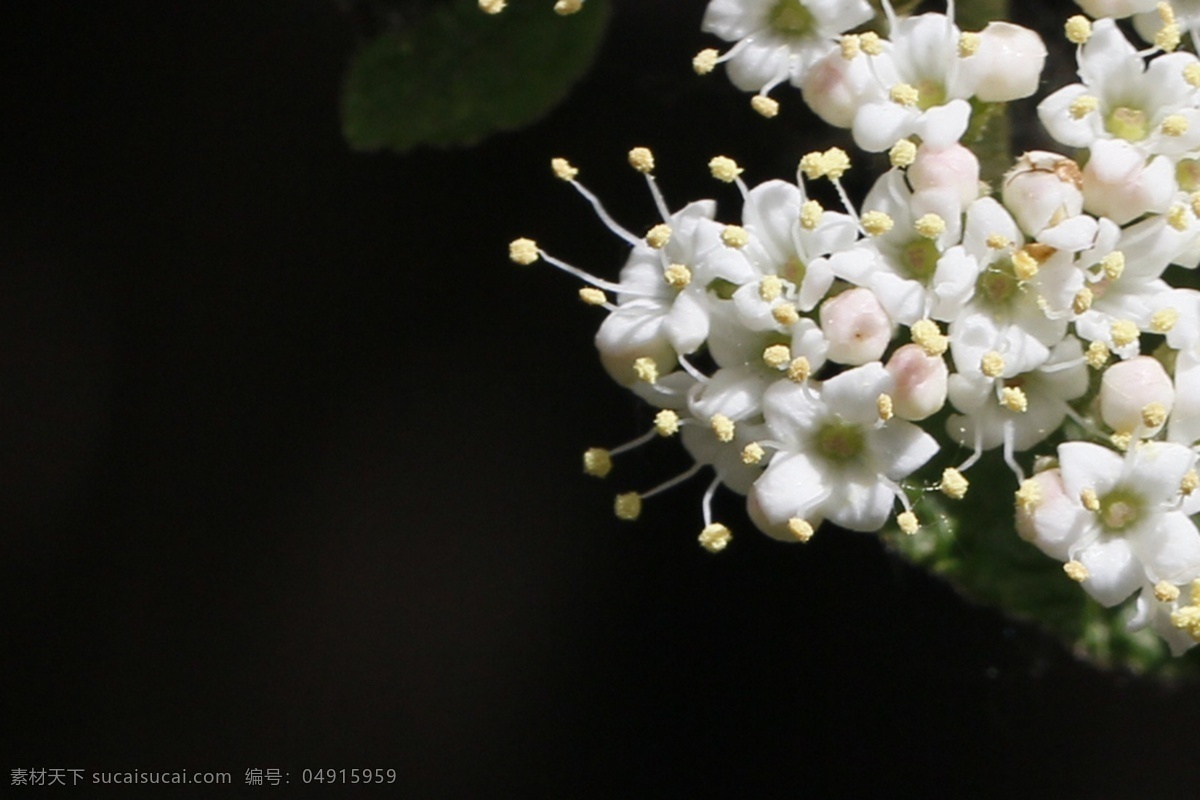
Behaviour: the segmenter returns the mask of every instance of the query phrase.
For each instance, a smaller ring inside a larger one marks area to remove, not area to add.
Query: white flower
[[[782,381],[769,388],[764,399],[764,415],[780,447],[751,492],[752,508],[756,509],[768,533],[775,533],[792,519],[802,519],[815,528],[824,518],[850,530],[873,531],[882,527],[901,492],[897,482],[915,471],[938,451],[936,440],[912,423],[896,418],[880,420],[879,397],[892,391],[893,379],[878,361],[846,371],[827,381],[818,389]]]
[[[1069,441],[1058,448],[1062,492],[1052,493],[1046,490],[1054,478],[1042,478],[1042,499],[1019,511],[1024,532],[1049,556],[1082,564],[1083,588],[1106,607],[1120,603],[1145,583],[1184,582],[1200,573],[1200,533],[1180,507],[1180,485],[1186,473],[1193,468],[1197,456],[1188,448],[1168,443],[1148,442],[1132,447],[1124,457],[1095,444]]]
[[[636,246],[621,271],[617,307],[602,324],[596,336],[596,344],[604,364],[615,380],[627,385],[634,382],[633,365],[638,358],[653,358],[663,373],[673,366],[676,354],[692,353],[704,343],[709,331],[712,300],[707,288],[715,279],[740,284],[753,277],[752,270],[738,251],[724,246],[720,237],[722,226],[712,220],[716,205],[711,201],[697,201],[672,215],[666,220],[673,233],[664,247],[656,249],[643,242]]]
[[[1096,140],[1116,138],[1131,142],[1147,153],[1180,155],[1200,146],[1200,113],[1195,106],[1195,89],[1185,80],[1184,69],[1197,63],[1195,56],[1185,53],[1173,53],[1154,58],[1148,67],[1111,18],[1095,22],[1091,38],[1079,49],[1078,59],[1081,82],[1064,87],[1043,100],[1038,107],[1039,117],[1050,135],[1063,144],[1072,147],[1090,147]]]
[[[787,80],[798,86],[809,67],[833,47],[833,41],[838,35],[871,19],[874,12],[865,0],[711,0],[705,12],[701,29],[737,44],[720,61],[726,61],[729,78],[741,90],[765,93],[773,86]]]
[[[1167,211],[1176,193],[1175,166],[1166,156],[1159,155],[1150,160],[1135,146],[1123,140],[1098,140],[1092,145],[1090,157],[1082,172],[1082,189],[1085,209],[1091,214],[1108,217],[1118,225],[1123,225],[1149,212],[1162,213]]]
[[[974,86],[974,95],[980,101],[989,103],[1006,102],[1030,96],[1036,92],[1047,54],[1046,47],[1037,33],[1027,28],[1004,21],[992,21],[981,31],[978,50],[972,55],[962,59],[960,70],[965,81]]]

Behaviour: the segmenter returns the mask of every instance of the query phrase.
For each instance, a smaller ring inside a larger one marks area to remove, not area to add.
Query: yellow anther
[[[612,467],[611,454],[609,450],[602,448],[590,448],[584,453],[583,460],[583,468],[585,473],[589,475],[601,478],[605,477],[611,471]]]
[[[1088,95],[1081,95],[1073,100],[1068,107],[1069,113],[1073,119],[1078,120],[1095,111],[1099,105],[1098,98]]]
[[[1180,608],[1170,614],[1170,621],[1173,627],[1186,631],[1194,638],[1200,638],[1200,606],[1194,605],[1188,605]]]
[[[1190,604],[1195,605],[1200,605],[1200,579],[1192,579],[1190,586]]]
[[[773,369],[780,370],[786,369],[791,360],[790,348],[786,345],[781,344],[777,344],[766,347],[762,355],[763,362],[769,367]]]
[[[690,284],[692,277],[691,271],[685,265],[679,264],[670,264],[664,271],[664,279],[674,289],[681,290]]]
[[[1015,494],[1016,503],[1018,507],[1027,512],[1033,511],[1042,500],[1042,493],[1041,488],[1038,482],[1032,478],[1024,480]]]
[[[725,525],[718,523],[712,523],[704,528],[698,538],[699,542],[704,549],[711,553],[718,553],[726,548],[732,538],[731,532]]]
[[[806,154],[802,157],[799,163],[799,169],[809,180],[816,180],[824,175],[822,159],[822,153],[818,151],[814,151]]]
[[[726,443],[733,441],[735,433],[735,423],[727,416],[723,414],[716,414],[711,417],[710,425],[719,442]]]
[[[752,97],[750,103],[753,110],[765,118],[773,118],[779,114],[779,103],[770,97],[763,95],[757,95]]]
[[[1170,3],[1165,1],[1157,3],[1155,9],[1162,23],[1166,25],[1174,23],[1176,20],[1173,8]]]
[[[1148,428],[1153,429],[1161,427],[1166,421],[1168,414],[1167,410],[1160,402],[1152,402],[1145,405],[1141,410],[1141,417],[1144,425]]]
[[[1080,562],[1075,560],[1067,561],[1063,566],[1063,570],[1069,579],[1081,583],[1089,578],[1090,574],[1084,565]]]
[[[1022,389],[1018,387],[1006,386],[1001,390],[1000,399],[1000,403],[1008,410],[1017,413],[1025,413],[1028,409],[1028,400],[1026,395]]]
[[[948,348],[949,342],[948,337],[943,334],[936,323],[928,319],[924,319],[916,322],[912,325],[910,330],[912,341],[922,348],[926,355],[937,357],[944,354]]]
[[[1180,26],[1176,23],[1174,12],[1169,3],[1161,2],[1156,5],[1158,13],[1163,25],[1156,34],[1154,38],[1154,44],[1165,52],[1173,52],[1179,45],[1181,41],[1181,35]]]
[[[1166,603],[1175,602],[1179,597],[1181,593],[1178,587],[1166,581],[1159,581],[1154,587],[1154,596],[1159,602]]]
[[[999,377],[1003,372],[1005,368],[1005,362],[1003,357],[998,351],[988,351],[981,357],[980,364],[980,370],[986,377],[993,378]]]
[[[598,306],[607,303],[607,297],[603,291],[592,287],[584,287],[579,290],[579,297],[585,304]]]
[[[1096,512],[1100,510],[1100,501],[1095,489],[1091,487],[1087,487],[1082,490],[1080,496],[1080,501],[1083,507],[1089,511]]]
[[[1085,356],[1085,360],[1089,366],[1095,369],[1102,369],[1111,357],[1111,352],[1105,343],[1101,341],[1092,341],[1088,347]]]
[[[656,433],[662,437],[669,437],[674,435],[680,430],[680,420],[678,415],[675,411],[668,409],[663,409],[656,413],[654,422]]]
[[[645,238],[648,245],[655,249],[662,249],[669,241],[672,234],[672,230],[668,224],[660,223],[651,228],[647,233]]]
[[[1194,216],[1200,217],[1200,192],[1193,192],[1189,197],[1189,203]]]
[[[1156,333],[1163,334],[1173,330],[1179,319],[1179,313],[1173,308],[1167,307],[1159,310],[1151,316],[1150,325],[1152,331]]]
[[[794,304],[790,303],[781,303],[772,309],[772,315],[776,322],[784,326],[790,326],[795,324],[800,321],[800,316]]]
[[[503,11],[506,6],[506,0],[479,0],[478,5],[480,9],[486,13],[494,15]]]
[[[946,222],[942,217],[934,213],[928,213],[923,215],[914,222],[914,230],[921,236],[928,239],[935,239],[943,233],[946,229]]]
[[[635,491],[616,495],[614,506],[615,515],[621,520],[630,521],[636,520],[640,516],[642,505],[642,500],[640,495]]]
[[[1198,488],[1200,488],[1200,476],[1195,469],[1191,469],[1183,477],[1181,481],[1180,490],[1183,495],[1190,495]]]
[[[858,56],[862,50],[860,36],[853,34],[842,35],[839,41],[840,52],[843,58],[847,60],[852,60]]]
[[[706,75],[712,72],[718,62],[719,54],[718,50],[711,48],[706,48],[698,53],[692,60],[692,66],[697,75]]]
[[[1182,205],[1176,204],[1170,208],[1166,216],[1168,224],[1176,230],[1182,232],[1186,231],[1188,224],[1188,208]]]
[[[535,241],[527,238],[520,238],[511,242],[509,248],[509,256],[512,261],[521,265],[528,265],[538,260],[539,256],[538,249]]]
[[[906,107],[915,107],[918,105],[920,94],[918,89],[909,84],[901,82],[892,86],[889,90],[889,99],[896,104]]]
[[[747,465],[755,465],[760,463],[765,456],[765,450],[758,442],[751,442],[744,447],[742,451],[741,458],[742,462]]]
[[[986,244],[988,248],[998,250],[1012,246],[1012,241],[1002,234],[996,233],[991,233],[986,240]]]
[[[962,58],[969,57],[977,53],[981,43],[981,37],[979,33],[973,32],[961,32],[957,45],[958,56]]]
[[[730,183],[734,182],[744,170],[733,159],[723,156],[716,156],[710,160],[708,166],[713,177],[723,182]]]
[[[787,525],[788,530],[800,543],[806,543],[811,540],[815,532],[813,527],[810,523],[803,519],[793,517],[788,520]]]
[[[889,161],[892,166],[898,168],[902,168],[910,166],[915,160],[917,149],[916,145],[909,139],[900,139],[889,151]]]
[[[736,225],[728,225],[721,231],[721,238],[724,244],[728,247],[740,249],[748,244],[749,240],[749,234],[743,227]]]
[[[1124,348],[1137,342],[1139,337],[1139,332],[1135,323],[1129,320],[1119,320],[1111,324],[1111,337],[1115,346],[1119,348]]]
[[[877,409],[880,420],[887,421],[893,418],[894,414],[894,403],[892,397],[886,393],[881,393],[877,398]]]
[[[811,374],[811,366],[809,361],[805,356],[800,356],[793,359],[788,367],[787,376],[790,380],[797,383],[801,383],[807,380]]]
[[[892,230],[894,226],[894,221],[889,215],[881,211],[868,211],[861,216],[860,222],[864,231],[870,236],[877,236],[885,234]]]
[[[1200,64],[1195,62],[1191,62],[1184,68],[1183,73],[1186,82],[1194,88],[1200,88]]]
[[[820,224],[824,210],[820,203],[815,200],[808,200],[801,206],[800,221],[801,227],[806,230],[815,230]]]
[[[659,375],[657,363],[652,357],[640,357],[635,360],[633,366],[634,372],[637,378],[642,381],[649,384],[656,384]]]
[[[1077,292],[1072,301],[1072,309],[1075,314],[1083,314],[1091,308],[1094,298],[1094,294],[1091,289],[1085,286]]]
[[[552,170],[556,177],[565,181],[572,181],[578,174],[579,170],[572,165],[566,158],[553,158],[551,161]]]
[[[1107,255],[1100,261],[1100,265],[1106,276],[1110,280],[1114,281],[1120,278],[1125,268],[1125,257],[1123,251],[1113,251]]]
[[[825,176],[832,180],[839,180],[851,166],[851,162],[847,153],[840,148],[834,147],[825,151],[821,156],[822,170]]]
[[[643,147],[635,147],[629,151],[628,158],[630,165],[636,170],[644,174],[648,174],[652,173],[655,167],[654,155],[650,149]]]
[[[1024,248],[1013,253],[1012,257],[1013,271],[1018,280],[1025,281],[1030,280],[1037,275],[1039,268],[1038,261]]]
[[[860,34],[859,39],[861,50],[868,55],[874,56],[882,54],[883,50],[882,43],[878,34],[871,32]]]
[[[944,494],[953,499],[962,499],[968,491],[969,486],[969,482],[966,478],[958,469],[952,468],[946,468],[943,472],[942,478],[938,488]]]
[[[766,275],[761,280],[759,286],[759,294],[761,299],[767,302],[773,301],[781,296],[783,288],[782,280],[778,276],[772,275]]]
[[[1189,125],[1187,118],[1182,115],[1176,114],[1172,114],[1164,118],[1161,124],[1162,133],[1168,136],[1175,137],[1181,136],[1187,132]]]
[[[897,522],[898,526],[903,533],[907,535],[913,535],[917,533],[920,527],[919,522],[915,514],[911,511],[907,511],[900,513],[897,517]]]
[[[557,0],[554,6],[555,12],[563,16],[571,15],[580,11],[583,5],[582,0]]]
[[[1085,17],[1081,15],[1076,15],[1071,17],[1066,21],[1065,28],[1066,38],[1071,42],[1077,45],[1081,45],[1087,42],[1092,33],[1092,27],[1090,21]]]
[[[1131,433],[1122,433],[1118,432],[1113,434],[1109,438],[1111,443],[1121,451],[1127,451],[1132,443],[1133,438]]]

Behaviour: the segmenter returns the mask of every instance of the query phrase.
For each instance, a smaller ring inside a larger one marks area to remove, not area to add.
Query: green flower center
[[[722,278],[716,278],[709,283],[706,287],[707,291],[712,293],[722,300],[730,300],[739,287],[737,284]]]
[[[918,91],[918,97],[917,106],[923,111],[936,106],[944,105],[947,100],[946,88],[941,83],[931,79],[922,79],[914,86]]]
[[[1006,257],[992,264],[980,274],[976,284],[976,296],[987,307],[994,312],[1006,309],[1018,294],[1020,281],[1016,277],[1011,259]]]
[[[927,284],[934,274],[937,267],[937,262],[941,255],[934,241],[927,238],[921,237],[903,246],[900,251],[900,264],[902,273],[909,279],[916,280],[923,284]]]
[[[1143,510],[1144,501],[1139,495],[1126,489],[1117,488],[1106,494],[1099,500],[1100,506],[1097,512],[1101,523],[1109,532],[1119,533],[1124,531],[1138,521]]]
[[[813,32],[817,24],[812,14],[800,0],[777,0],[768,17],[770,26],[776,31],[785,34],[795,36],[802,36]]]
[[[798,287],[802,284],[806,273],[806,264],[797,256],[793,256],[779,269],[778,276],[783,279],[790,281]]]
[[[840,421],[826,422],[820,429],[816,437],[816,448],[827,460],[837,463],[843,463],[857,458],[861,453],[865,444],[865,437],[861,426]]]
[[[1193,192],[1200,188],[1200,160],[1194,159],[1181,159],[1177,166],[1176,173],[1177,180],[1181,189],[1188,192]]]
[[[1123,106],[1114,109],[1108,116],[1105,122],[1106,130],[1115,136],[1131,142],[1136,142],[1145,139],[1149,133],[1149,124],[1145,113],[1141,110]]]

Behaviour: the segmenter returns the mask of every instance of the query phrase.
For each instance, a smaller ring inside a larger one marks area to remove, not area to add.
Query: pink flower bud
[[[804,101],[823,121],[836,127],[847,128],[851,127],[856,114],[862,104],[880,95],[879,82],[870,68],[868,57],[861,55],[850,60],[844,58],[839,49],[835,49],[812,65],[805,74],[801,87]]]
[[[838,363],[855,366],[878,360],[886,349],[892,334],[892,323],[872,291],[864,288],[852,288],[825,302],[819,312],[821,328],[829,342],[828,358]]]
[[[992,21],[981,31],[979,48],[974,54],[960,60],[960,74],[975,87],[975,97],[984,102],[1006,102],[1032,95],[1037,89],[1047,54],[1046,47],[1037,33],[1027,28],[1006,22]]]
[[[895,381],[895,390],[892,396],[894,413],[900,418],[915,421],[925,419],[941,409],[947,397],[948,372],[945,362],[942,358],[927,355],[921,347],[915,344],[908,344],[898,348],[884,367]]]
[[[1035,238],[1042,230],[1081,213],[1083,203],[1081,174],[1077,163],[1059,154],[1042,151],[1031,151],[1022,155],[1015,166],[1005,175],[1002,196],[1004,204],[1025,233]]]
[[[1117,225],[1122,225],[1148,212],[1162,213],[1167,210],[1176,191],[1175,168],[1166,156],[1159,156],[1148,162],[1142,152],[1132,144],[1123,140],[1099,140],[1091,147],[1091,156],[1082,173],[1082,187],[1085,206],[1091,214],[1110,217]]]
[[[959,200],[963,208],[979,197],[980,164],[976,156],[966,147],[956,143],[945,148],[934,149],[926,145],[918,147],[915,160],[908,170],[907,176],[915,193],[937,190],[950,190]]]
[[[1028,504],[1018,503],[1016,509],[1016,528],[1020,537],[1035,544],[1038,548],[1051,557],[1066,560],[1069,556],[1069,546],[1073,538],[1073,527],[1068,523],[1078,504],[1078,498],[1069,498],[1059,469],[1050,469],[1036,474],[1030,479],[1037,488],[1033,495],[1037,500]]]
[[[1136,431],[1139,435],[1152,435],[1160,430],[1165,417],[1170,414],[1174,404],[1174,390],[1172,382],[1160,362],[1150,356],[1139,356],[1113,365],[1106,370],[1102,378],[1099,399],[1100,414],[1105,423],[1115,431],[1121,433],[1131,433]],[[1155,414],[1147,414],[1147,408],[1156,405],[1163,418],[1154,421]]]

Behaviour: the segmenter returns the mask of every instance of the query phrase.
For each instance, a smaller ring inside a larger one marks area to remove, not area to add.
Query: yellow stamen
[[[633,367],[636,377],[640,380],[650,384],[656,384],[659,375],[657,363],[652,357],[640,357],[634,361]]]
[[[1001,354],[995,351],[989,351],[981,357],[980,368],[981,372],[987,377],[992,378],[997,378],[1003,373],[1005,366],[1005,362]]]
[[[790,348],[786,345],[780,344],[776,344],[765,348],[762,355],[763,362],[769,367],[773,369],[782,370],[786,368],[791,360]]]
[[[714,414],[710,421],[710,425],[719,442],[726,443],[731,442],[735,434],[735,423],[728,416],[721,414]]]
[[[614,510],[617,518],[626,521],[631,521],[635,520],[640,516],[642,505],[641,496],[636,492],[630,492],[617,495],[614,504]]]
[[[910,166],[915,160],[917,149],[916,145],[910,140],[906,139],[900,139],[889,151],[889,160],[892,166],[898,168],[902,168]]]
[[[727,547],[732,538],[731,532],[725,525],[718,523],[712,523],[704,528],[698,538],[699,543],[710,553],[719,553]]]
[[[692,277],[690,270],[684,265],[680,264],[671,264],[664,272],[664,278],[669,285],[677,290],[681,290],[690,284]]]
[[[1090,309],[1094,300],[1094,294],[1090,288],[1083,286],[1077,293],[1073,299],[1072,304],[1072,310],[1077,314],[1082,314]]]
[[[859,35],[853,34],[842,35],[839,41],[839,45],[842,57],[846,60],[852,60],[859,55],[862,49]]]
[[[907,511],[900,513],[897,517],[897,524],[901,531],[907,535],[914,535],[920,528],[919,522],[915,514],[911,511]]]
[[[1080,496],[1080,501],[1083,507],[1089,511],[1096,512],[1100,510],[1100,501],[1095,489],[1091,487],[1087,487],[1082,490]]]
[[[585,473],[589,475],[601,478],[605,477],[611,471],[612,467],[611,454],[609,450],[602,448],[590,448],[584,453],[583,460],[583,468]]]
[[[881,393],[877,398],[877,410],[880,419],[885,422],[893,418],[894,414],[894,405],[892,397],[886,393]]]
[[[1028,402],[1027,397],[1023,390],[1018,387],[1006,386],[1001,391],[1000,402],[1007,410],[1017,413],[1023,413],[1027,411],[1028,407]]]
[[[1179,597],[1181,593],[1178,587],[1166,581],[1159,581],[1154,587],[1154,593],[1155,597],[1159,602],[1168,603],[1176,601]]]
[[[765,455],[765,450],[758,442],[751,442],[744,447],[742,451],[741,458],[742,462],[747,465],[755,465],[761,462]]]
[[[928,319],[923,319],[914,323],[910,330],[912,341],[922,348],[926,355],[935,357],[943,355],[948,348],[949,341],[947,336],[941,333],[940,329],[936,323]]]
[[[790,533],[801,543],[806,543],[811,540],[815,532],[813,526],[805,520],[800,518],[790,518],[787,523],[787,527]]]
[[[1014,274],[1019,280],[1024,281],[1030,280],[1037,275],[1039,267],[1037,260],[1028,252],[1024,249],[1016,251],[1012,256],[1012,261]]]
[[[802,383],[810,377],[811,373],[811,366],[809,361],[805,356],[800,356],[793,359],[788,368],[787,377],[792,381],[796,383]]]
[[[773,275],[767,275],[762,278],[759,287],[759,294],[761,299],[767,302],[770,302],[781,297],[783,286],[781,279],[777,276]]]
[[[723,182],[730,183],[734,182],[744,170],[733,159],[723,156],[716,156],[710,160],[708,166],[713,177]]]
[[[882,54],[883,50],[882,43],[879,36],[873,32],[866,32],[859,35],[859,39],[861,50],[868,55],[875,56]]]
[[[943,472],[942,478],[938,488],[944,494],[953,499],[962,499],[968,491],[969,486],[969,482],[966,478],[958,469],[952,468],[946,468]]]
[[[905,107],[916,107],[919,102],[919,90],[911,85],[903,82],[893,85],[889,90],[889,97],[892,102]]]
[[[662,409],[655,415],[655,429],[657,434],[662,437],[669,437],[674,435],[679,431],[680,425],[680,420],[678,415],[675,411],[668,409]]]
[[[1079,120],[1098,109],[1100,103],[1096,97],[1089,95],[1081,95],[1073,100],[1068,107],[1069,113],[1073,119]]]
[[[979,33],[963,31],[960,35],[957,45],[957,52],[959,57],[964,58],[969,57],[977,53],[981,43],[981,37]]]
[[[1094,369],[1102,369],[1111,357],[1111,352],[1105,343],[1101,341],[1094,341],[1089,344],[1085,357],[1087,364]]]
[[[800,219],[801,227],[807,230],[814,230],[819,226],[824,210],[820,203],[815,200],[808,200],[801,207]]]
[[[692,66],[696,74],[701,75],[706,75],[710,73],[714,70],[719,58],[719,54],[718,50],[711,48],[706,48],[698,53],[692,60]]]
[[[779,114],[779,106],[778,102],[764,95],[755,95],[750,102],[753,110],[765,118],[773,118]]]
[[[1139,339],[1139,332],[1135,323],[1129,320],[1119,320],[1111,324],[1111,337],[1113,342],[1116,347],[1121,348],[1134,344]]]
[[[935,239],[946,230],[946,223],[944,219],[938,215],[933,213],[926,213],[914,222],[914,229],[921,236],[928,239]]]
[[[506,0],[479,0],[478,5],[481,10],[488,14],[495,15],[503,11],[506,6]]]
[[[1190,495],[1198,488],[1200,488],[1200,476],[1195,469],[1191,469],[1183,477],[1181,481],[1180,490],[1183,495]]]
[[[668,224],[660,223],[651,228],[647,233],[645,237],[648,245],[654,249],[660,249],[666,246],[670,239],[672,234],[672,230]]]
[[[1173,308],[1168,307],[1161,309],[1153,314],[1150,321],[1151,330],[1157,333],[1163,334],[1173,330],[1179,319],[1179,313]]]
[[[1160,428],[1166,421],[1168,413],[1165,407],[1160,402],[1152,402],[1145,405],[1141,410],[1141,417],[1144,425],[1148,428],[1153,429]]]
[[[736,225],[728,225],[722,230],[721,237],[724,244],[728,247],[739,249],[745,246],[749,241],[749,234],[743,227]]]
[[[579,296],[582,301],[589,305],[604,305],[607,301],[607,297],[603,291],[592,287],[584,287],[579,290]]]
[[[650,149],[643,147],[635,147],[629,151],[628,158],[630,165],[636,170],[644,174],[648,174],[652,173],[655,167],[654,155]]]
[[[861,216],[860,221],[864,231],[870,236],[877,236],[885,234],[893,229],[894,225],[893,219],[887,214],[881,211],[868,211]]]
[[[1016,503],[1018,507],[1027,512],[1033,511],[1042,500],[1042,493],[1041,488],[1038,482],[1032,478],[1023,481],[1015,494]]]
[[[1172,114],[1164,118],[1161,124],[1161,129],[1164,135],[1175,137],[1181,136],[1187,132],[1189,125],[1187,118],[1178,114]]]
[[[512,261],[521,265],[528,265],[538,260],[539,256],[536,242],[530,239],[524,238],[520,238],[511,242],[509,248],[509,256]]]
[[[562,16],[574,14],[581,10],[583,6],[582,0],[557,0],[554,6],[554,11]]]
[[[772,316],[780,325],[789,326],[796,324],[801,319],[795,305],[788,303],[782,303],[772,308]]]
[[[1100,265],[1106,276],[1109,280],[1114,281],[1120,278],[1123,273],[1125,266],[1125,257],[1123,251],[1113,251],[1107,255],[1101,260]]]
[[[551,161],[552,170],[556,177],[565,181],[572,181],[578,174],[579,170],[572,165],[566,158],[553,158]]]
[[[1067,562],[1063,565],[1063,569],[1068,578],[1076,582],[1082,583],[1091,576],[1085,566],[1080,561],[1072,560]]]
[[[1071,17],[1066,21],[1065,28],[1066,38],[1074,44],[1081,45],[1087,42],[1091,35],[1092,31],[1092,27],[1090,21],[1085,17],[1081,15],[1076,15]]]

